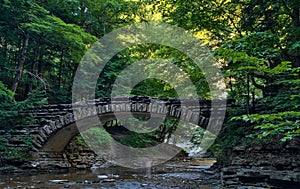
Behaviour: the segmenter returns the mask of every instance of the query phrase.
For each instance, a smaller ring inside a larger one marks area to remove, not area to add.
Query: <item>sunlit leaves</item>
[[[300,112],[298,111],[288,111],[284,112],[275,113],[267,114],[257,114],[245,115],[241,117],[235,117],[231,119],[234,120],[242,120],[246,122],[249,122],[255,125],[253,129],[257,129],[256,134],[258,138],[262,138],[270,136],[276,135],[281,137],[281,141],[285,142],[283,141],[289,140],[296,137],[296,136],[300,136]]]

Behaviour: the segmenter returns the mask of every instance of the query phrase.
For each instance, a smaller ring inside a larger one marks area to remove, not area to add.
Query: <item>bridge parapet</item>
[[[46,150],[54,150],[48,146],[49,147],[45,148],[50,138],[52,141],[54,137],[60,131],[66,133],[65,143],[73,137],[78,131],[75,124],[75,120],[81,120],[93,116],[98,116],[102,123],[111,120],[116,119],[115,113],[124,113],[122,117],[126,118],[126,115],[141,116],[151,117],[152,116],[162,116],[170,118],[178,119],[201,126],[205,128],[208,125],[211,112],[214,112],[214,117],[218,119],[217,113],[220,113],[220,120],[222,117],[221,113],[225,111],[227,107],[233,105],[234,100],[230,99],[222,100],[213,100],[214,106],[212,106],[212,101],[204,99],[187,99],[165,98],[156,98],[135,96],[133,97],[116,97],[112,99],[108,98],[98,99],[70,104],[66,104],[48,105],[25,111],[23,114],[30,114],[36,121],[36,125],[38,125],[38,129],[35,133],[33,142],[35,151]],[[72,129],[66,130],[69,125],[73,125]],[[60,148],[62,151],[63,145]]]

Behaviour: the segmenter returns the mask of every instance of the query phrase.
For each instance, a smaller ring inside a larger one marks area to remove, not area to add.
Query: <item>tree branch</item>
[[[47,83],[39,76],[29,71],[25,70],[24,69],[24,73],[27,73],[33,77],[34,77],[40,81],[43,85],[44,90],[47,90]],[[21,71],[18,69],[13,69],[5,67],[2,67],[5,69],[11,71]]]
[[[262,90],[265,90],[265,86],[259,84],[255,81],[255,77],[254,73],[250,73],[251,79],[252,82],[255,87]]]

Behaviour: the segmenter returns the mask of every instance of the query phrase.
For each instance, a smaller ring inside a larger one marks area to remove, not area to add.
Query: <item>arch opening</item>
[[[186,126],[180,130],[176,131],[178,122],[178,119],[173,117],[167,116],[163,124],[159,125],[156,129],[149,130],[152,132],[147,132],[138,126],[137,125],[127,124],[132,127],[125,127],[121,125],[116,119],[113,113],[108,113],[106,114],[98,115],[101,121],[105,123],[103,127],[99,127],[99,123],[95,124],[87,125],[82,130],[88,130],[91,128],[104,128],[107,133],[111,134],[113,139],[122,144],[130,146],[136,148],[141,148],[146,147],[153,146],[159,143],[167,143],[176,145],[184,140],[179,136],[184,132],[188,132],[193,133],[201,126],[196,125],[186,122]],[[72,140],[75,136],[80,134],[78,128],[74,122],[68,125],[63,127],[54,133],[50,135],[48,139],[39,151],[58,152],[63,152],[68,143]],[[135,119],[144,120],[149,120],[150,114],[146,112],[132,112]],[[130,123],[133,121],[125,116],[129,114],[124,114],[123,119]],[[151,114],[151,116],[155,116],[159,117],[164,116],[159,114]],[[141,140],[142,142],[139,141],[135,144],[134,142],[136,138]],[[118,128],[112,128],[114,127],[120,127]]]

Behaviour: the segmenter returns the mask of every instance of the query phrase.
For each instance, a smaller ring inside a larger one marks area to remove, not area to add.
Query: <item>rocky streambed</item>
[[[96,188],[128,188],[132,189],[137,188],[202,188],[221,188],[221,182],[217,176],[214,176],[214,172],[208,170],[215,161],[214,159],[194,159],[192,160],[185,159],[178,161],[173,161],[157,166],[151,168],[137,169],[131,169],[122,167],[114,166],[99,169],[87,170],[70,169],[66,170],[56,170],[45,172],[24,171],[17,173],[1,173],[0,178],[0,188],[75,188],[93,189]]]
[[[204,158],[192,158],[187,157],[183,158],[177,158],[163,164],[149,168],[137,169],[132,169],[111,165],[107,167],[100,167],[89,169],[82,169],[74,168],[64,169],[60,168],[47,170],[33,169],[23,170],[15,169],[8,172],[4,171],[0,172],[0,188],[8,189],[13,188],[72,188],[76,189],[115,188],[121,189],[126,188],[130,189],[145,188],[155,188],[202,189],[225,189],[229,188],[240,189],[271,189],[299,188],[299,182],[292,182],[286,179],[294,176],[288,172],[283,172],[287,174],[281,174],[282,178],[275,180],[268,179],[265,175],[261,175],[267,171],[257,166],[255,172],[253,167],[250,169],[245,166],[235,164],[235,166],[217,167],[215,163],[216,159]],[[268,172],[271,175],[277,175],[275,170],[272,174]]]

